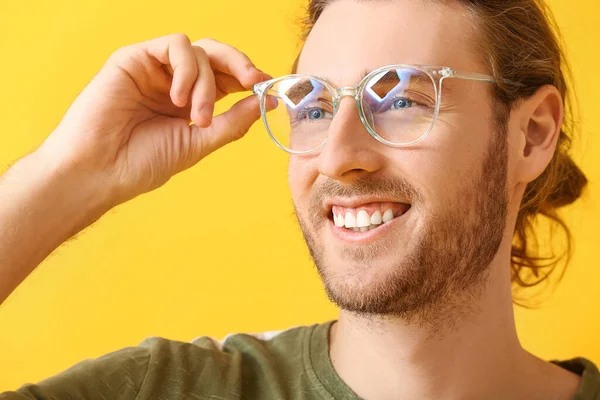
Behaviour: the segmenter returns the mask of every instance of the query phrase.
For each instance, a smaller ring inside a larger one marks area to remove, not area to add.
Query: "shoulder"
[[[150,365],[140,392],[140,398],[156,398],[157,389],[155,383],[164,381],[164,375],[176,377],[175,386],[164,393],[180,393],[183,399],[199,393],[208,398],[239,399],[242,393],[249,398],[288,398],[290,394],[288,386],[290,380],[303,375],[307,353],[307,342],[311,333],[317,325],[258,333],[240,333],[227,335],[222,341],[208,336],[201,336],[189,343],[185,343],[157,338],[146,339],[141,345],[150,349]]]
[[[45,399],[79,399],[96,398],[119,399],[139,399],[172,398],[174,393],[176,398],[193,398],[191,393],[199,393],[201,383],[204,388],[203,392],[212,392],[223,397],[223,391],[228,382],[227,378],[218,375],[220,370],[236,368],[228,364],[231,357],[223,353],[204,348],[188,343],[156,337],[152,337],[145,340],[137,346],[124,348],[93,359],[84,360],[62,372],[36,384],[25,384],[14,392],[7,392],[0,394],[0,400],[28,398]]]
[[[220,340],[204,336],[193,339],[192,344],[198,347],[212,352],[216,354],[220,363],[230,365],[235,362],[247,369],[251,368],[253,373],[259,373],[273,367],[278,368],[290,362],[295,363],[302,354],[313,330],[317,325],[311,326],[299,326],[286,329],[256,333],[237,333],[227,335],[224,339]]]
[[[157,337],[148,337],[137,346],[124,348],[100,357],[83,361],[60,373],[37,384],[28,384],[11,393],[19,397],[11,397],[10,393],[0,394],[0,400],[18,398],[60,399],[67,398],[153,399],[160,398],[194,398],[200,394],[207,398],[239,399],[242,392],[267,391],[275,393],[274,399],[285,392],[284,387],[279,387],[282,377],[298,376],[302,372],[306,343],[316,325],[255,334],[230,334],[222,342],[207,336],[198,337],[191,342],[185,342]]]
[[[554,361],[552,362],[576,374],[581,376],[581,383],[578,391],[575,400],[595,400],[600,399],[600,372],[595,364],[591,361],[582,357],[561,361]]]

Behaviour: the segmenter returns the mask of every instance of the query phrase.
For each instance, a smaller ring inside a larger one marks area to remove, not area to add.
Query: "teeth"
[[[349,211],[344,214],[333,215],[334,224],[338,227],[343,227],[358,232],[365,232],[377,228],[379,225],[387,223],[394,219],[394,214],[392,209],[388,209],[382,214],[380,210],[376,210],[370,218],[367,210],[360,210],[356,215]]]
[[[357,222],[356,226],[360,228],[364,228],[362,227],[368,228],[371,224],[370,218],[368,214],[365,210],[361,210],[357,215],[357,217],[356,222]]]
[[[393,211],[390,209],[389,209],[384,213],[383,218],[383,223],[386,223],[394,219]]]
[[[344,220],[345,222],[345,227],[348,228],[356,228],[357,226],[356,221],[356,217],[350,212],[346,212]]]
[[[378,210],[374,212],[370,219],[371,224],[374,225],[378,225],[382,223],[382,215],[380,211]]]

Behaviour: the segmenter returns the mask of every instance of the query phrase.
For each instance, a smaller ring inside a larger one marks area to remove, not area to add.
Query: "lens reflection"
[[[416,141],[425,135],[433,123],[436,107],[436,89],[433,81],[428,74],[417,69],[394,68],[382,71],[373,76],[363,87],[363,94],[359,96],[366,123],[378,136],[392,143],[401,145]],[[280,80],[271,85],[266,91],[267,112],[265,117],[270,134],[283,148],[296,152],[303,152],[316,149],[324,142],[334,115],[334,95],[330,90],[326,82],[315,78],[295,76]]]
[[[290,150],[302,152],[312,150],[320,146],[326,138],[328,129],[333,117],[333,96],[324,83],[312,78],[289,78],[276,83],[268,89],[267,96],[277,99],[277,106],[271,111],[267,112],[266,117],[269,130],[274,139],[281,145]]]
[[[414,69],[391,69],[379,73],[366,83],[363,95],[362,105],[366,120],[371,129],[380,137],[395,144],[406,144],[416,141],[426,134],[432,124],[435,112],[436,94],[434,83],[428,74],[422,71]]]

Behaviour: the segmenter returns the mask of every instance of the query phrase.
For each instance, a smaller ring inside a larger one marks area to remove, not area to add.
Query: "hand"
[[[119,49],[111,56],[102,69],[76,99],[57,128],[40,147],[46,161],[51,160],[62,169],[77,170],[82,179],[98,181],[97,191],[108,193],[113,206],[161,186],[177,173],[191,167],[212,152],[230,142],[241,138],[260,116],[259,105],[256,96],[250,96],[238,102],[229,110],[213,119],[214,103],[231,93],[250,90],[254,84],[271,78],[255,67],[248,57],[233,47],[206,38],[192,44],[185,35],[175,34]]]

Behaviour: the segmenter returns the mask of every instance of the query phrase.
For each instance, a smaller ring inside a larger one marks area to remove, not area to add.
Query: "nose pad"
[[[374,124],[374,117],[370,107],[365,107],[362,103],[361,107],[365,119],[368,126],[372,129],[374,129],[375,125]]]

